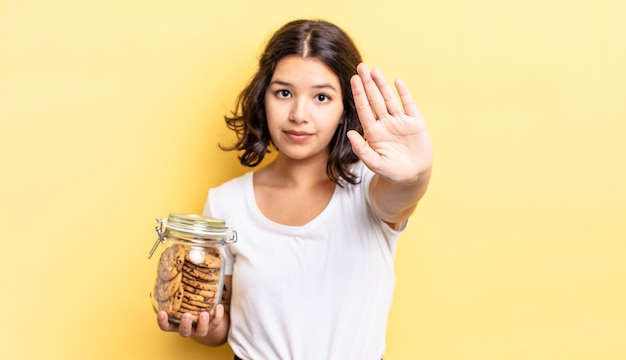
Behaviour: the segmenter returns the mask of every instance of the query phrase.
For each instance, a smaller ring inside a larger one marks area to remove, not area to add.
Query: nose
[[[289,120],[296,123],[304,123],[308,121],[307,105],[304,99],[296,99],[292,104],[292,106],[289,117]]]

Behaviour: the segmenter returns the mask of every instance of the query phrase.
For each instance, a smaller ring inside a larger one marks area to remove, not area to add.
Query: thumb
[[[358,132],[354,130],[350,130],[347,134],[349,140],[353,151],[371,170],[377,168],[372,165],[376,164],[380,157],[378,153],[373,150],[366,141]]]

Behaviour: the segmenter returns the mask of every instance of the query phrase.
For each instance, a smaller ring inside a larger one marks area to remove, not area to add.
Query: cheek
[[[344,111],[344,107],[341,105],[335,110],[334,115],[337,120],[337,126],[338,126],[344,122],[344,117],[345,113]]]
[[[267,118],[268,116],[269,118],[269,112],[272,107],[271,104],[271,98],[266,94],[264,97],[264,110]]]
[[[280,120],[281,116],[289,115],[284,113],[289,110],[279,101],[270,96],[265,98],[265,102],[264,106],[266,117],[269,122],[269,119],[276,120]]]
[[[276,113],[276,109],[273,105],[271,101],[266,99],[264,107],[265,115],[266,120],[268,128],[272,129],[271,128],[273,123],[275,123]]]
[[[271,139],[275,139],[277,130],[280,122],[280,115],[278,112],[276,107],[272,105],[271,101],[269,102],[265,101],[265,117],[266,125],[270,135]]]

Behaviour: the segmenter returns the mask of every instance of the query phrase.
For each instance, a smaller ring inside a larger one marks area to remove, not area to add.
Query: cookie
[[[160,281],[167,281],[173,279],[181,270],[184,263],[185,249],[182,245],[176,244],[169,247],[163,251],[160,258],[158,270],[158,276]]]
[[[196,307],[200,309],[204,308],[204,309],[212,307],[213,301],[207,301],[203,300],[197,301],[199,300],[194,300],[191,298],[187,296],[186,298],[184,295],[183,299],[183,303],[182,301],[181,306],[182,308],[183,304],[190,305]]]
[[[185,300],[188,300],[200,302],[205,304],[210,302],[213,300],[213,296],[207,297],[200,295],[194,294],[187,292],[183,294],[185,295],[184,296]]]
[[[212,306],[212,304],[191,304],[187,301],[184,300],[181,305],[181,307],[178,311],[194,311],[198,312],[207,311],[207,312],[211,310]]]
[[[188,277],[197,279],[201,281],[215,281],[219,279],[220,274],[219,270],[209,271],[203,271],[196,269],[194,269],[186,264],[182,267],[182,272],[187,273]]]
[[[179,322],[183,315],[183,314],[188,313],[192,315],[192,321],[197,323],[200,311],[195,310],[181,309],[181,310],[172,313],[170,316],[176,321],[174,322]],[[182,310],[186,310],[184,311],[180,311]]]
[[[181,285],[182,276],[182,272],[179,272],[174,278],[168,281],[159,281],[156,286],[155,293],[156,299],[159,301],[165,301],[173,296],[177,292]]]
[[[184,293],[183,288],[181,284],[175,294],[170,298],[166,300],[158,300],[158,306],[159,310],[164,310],[170,315],[175,312],[179,310],[183,301]]]
[[[199,280],[196,278],[191,277],[185,273],[183,271],[181,281],[184,284],[200,290],[214,290],[217,286],[217,280],[208,282]]]
[[[193,270],[202,272],[204,273],[208,273],[217,272],[221,271],[221,264],[220,266],[212,267],[207,267],[194,264],[186,260],[185,261],[183,266]]]
[[[204,268],[221,268],[221,258],[218,249],[212,249],[207,251],[200,249],[192,249],[185,254],[185,260],[190,263],[198,266]]]
[[[182,282],[181,282],[178,290],[170,300],[171,306],[171,311],[178,311],[180,308],[183,301],[184,295],[184,288]]]
[[[199,295],[205,297],[215,297],[216,293],[216,291],[212,290],[201,290],[187,285],[183,283],[183,288],[185,292],[185,293]]]

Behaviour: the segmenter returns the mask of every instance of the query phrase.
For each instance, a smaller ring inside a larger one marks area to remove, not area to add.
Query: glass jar
[[[223,220],[192,214],[170,214],[167,219],[157,219],[158,225],[155,229],[159,236],[147,258],[152,258],[154,254],[158,253],[157,275],[151,295],[152,303],[155,312],[162,310],[167,312],[169,321],[178,323],[184,313],[190,313],[196,323],[200,313],[204,311],[208,312],[212,311],[221,299],[224,283],[224,266],[223,261],[225,244],[237,241],[237,233],[226,226]]]

